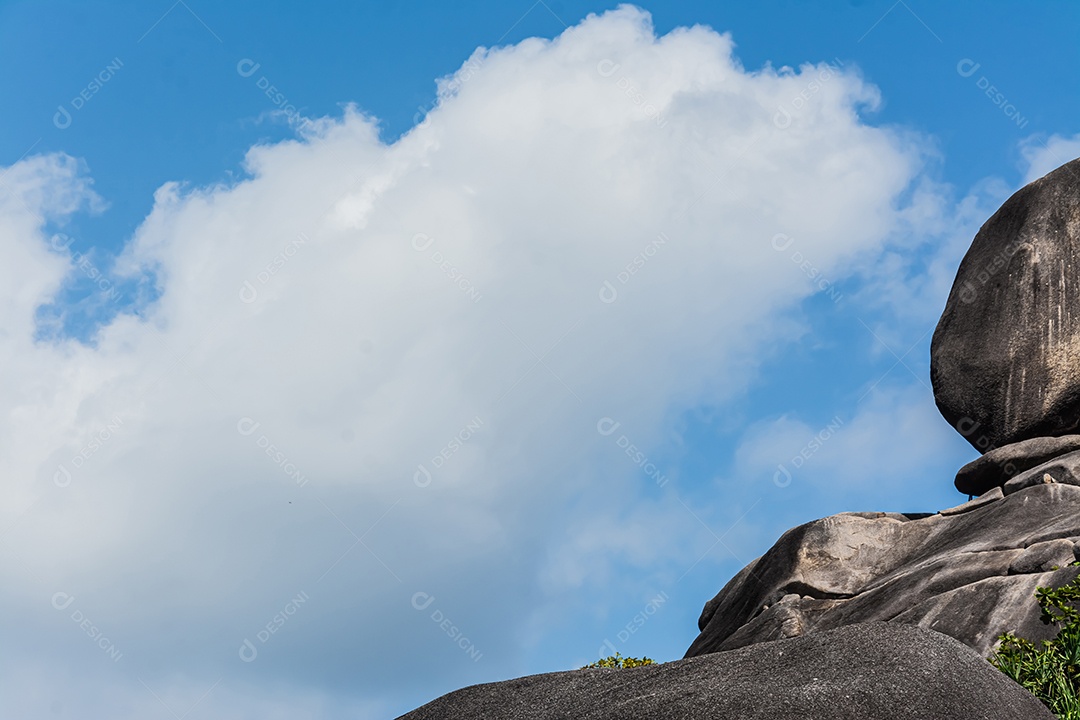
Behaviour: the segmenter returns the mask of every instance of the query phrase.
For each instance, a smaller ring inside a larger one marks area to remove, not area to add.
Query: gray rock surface
[[[939,511],[939,515],[948,516],[962,514],[981,507],[1004,497],[1003,487],[994,487],[994,488],[969,501],[954,507]]]
[[[980,457],[964,466],[957,473],[954,484],[961,492],[972,495],[981,495],[994,487],[1003,486],[1012,478],[1020,473],[1039,466],[1055,458],[1080,450],[1080,435],[1068,435],[1060,437],[1039,437],[1003,446],[989,451]]]
[[[855,623],[886,621],[918,625],[950,635],[987,657],[1001,634],[1009,630],[1032,640],[1052,638],[1057,629],[1042,624],[1034,593],[1037,586],[1061,586],[1080,574],[1080,567],[1071,566],[1075,542],[1080,539],[1080,486],[1041,482],[1008,495],[997,488],[976,500],[931,516],[911,516],[892,513],[842,513],[796,527],[784,534],[766,554],[742,569],[705,607],[699,620],[700,634],[686,653],[691,657],[758,643],[824,631]]]
[[[1054,458],[1029,470],[1019,473],[1007,481],[1003,487],[1004,494],[1008,495],[1034,485],[1054,482],[1080,486],[1080,450]]]
[[[881,719],[1050,720],[1054,717],[1039,701],[965,646],[942,634],[914,627],[882,622],[848,626],[806,637],[759,644],[747,648],[635,669],[591,669],[537,675],[465,688],[443,696],[406,715],[399,720],[742,720],[876,720]]]
[[[1080,312],[1073,313],[1080,305],[1080,160],[1074,160],[1019,190],[981,227],[963,260],[931,343],[931,378],[938,407],[946,419],[981,452],[1026,439],[1080,432]]]

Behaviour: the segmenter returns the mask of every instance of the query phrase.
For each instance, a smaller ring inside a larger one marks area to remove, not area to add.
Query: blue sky
[[[672,661],[692,642],[702,604],[792,525],[846,510],[935,511],[961,502],[951,476],[976,454],[937,414],[928,382],[928,339],[973,232],[1013,190],[1080,154],[1076,4],[868,2],[665,3],[653,7],[569,2],[375,3],[165,3],[3,3],[0,8],[1,97],[7,110],[0,138],[1,346],[7,372],[0,386],[5,494],[0,520],[4,654],[0,692],[22,718],[393,717],[462,685],[577,667],[608,651]]]

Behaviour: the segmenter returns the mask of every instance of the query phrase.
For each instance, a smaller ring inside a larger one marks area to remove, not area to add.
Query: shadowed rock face
[[[400,718],[404,720],[639,720],[806,720],[871,720],[964,718],[968,720],[1050,720],[1054,717],[1038,700],[965,646],[941,634],[910,626],[875,623],[850,626],[812,636],[756,645],[747,648],[635,669],[583,670],[546,674],[469,687],[446,695]]]
[[[1075,160],[1019,190],[982,226],[962,262],[931,344],[931,376],[936,402],[944,417],[980,451],[1036,437],[1061,435],[1080,432],[1080,160]]]
[[[691,657],[777,639],[815,633],[855,623],[882,621],[919,625],[952,636],[987,657],[1001,632],[1011,631],[1033,640],[1052,638],[1057,629],[1042,624],[1034,593],[1037,586],[1061,586],[1079,575],[1080,567],[1069,566],[1080,553],[1080,485],[1040,482],[1005,495],[1000,487],[969,503],[927,517],[887,513],[842,513],[800,526],[786,532],[766,554],[746,567],[706,604],[699,621],[700,633],[685,655]]]

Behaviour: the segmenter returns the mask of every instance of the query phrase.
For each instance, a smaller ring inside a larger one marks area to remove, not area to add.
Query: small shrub
[[[655,661],[647,657],[640,658],[633,658],[631,657],[623,658],[618,651],[615,655],[603,658],[594,663],[585,666],[581,669],[598,668],[632,668],[655,664]]]
[[[1035,596],[1041,608],[1041,618],[1044,623],[1060,625],[1059,633],[1054,639],[1036,644],[1009,633],[1000,636],[1001,644],[997,652],[989,659],[992,664],[1032,693],[1062,720],[1080,720],[1080,613],[1074,605],[1080,600],[1080,575],[1074,581],[1057,589],[1038,587]]]

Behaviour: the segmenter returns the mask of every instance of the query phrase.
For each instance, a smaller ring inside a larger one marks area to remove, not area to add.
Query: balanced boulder
[[[947,421],[981,452],[1031,438],[1080,433],[1080,160],[1074,160],[1019,190],[981,227],[962,262],[931,343],[931,378],[937,405]]]

